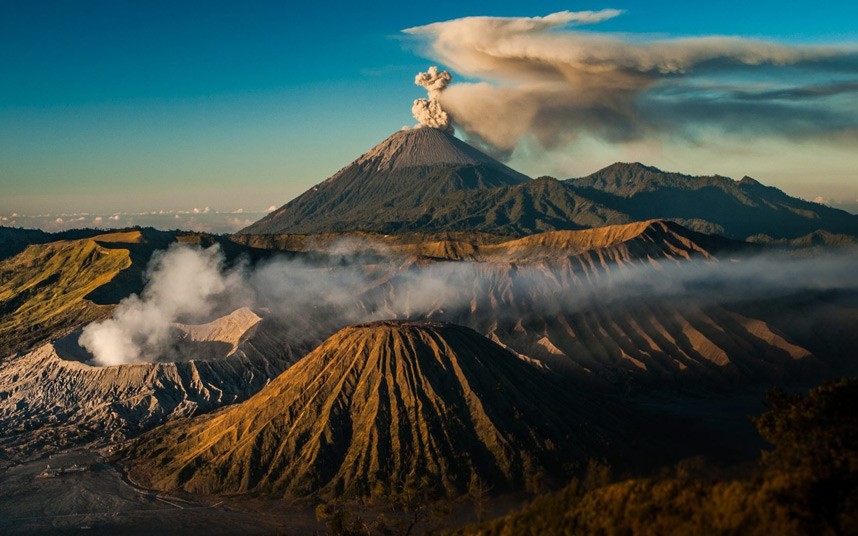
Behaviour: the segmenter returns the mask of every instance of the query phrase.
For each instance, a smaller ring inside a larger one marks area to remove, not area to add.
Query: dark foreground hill
[[[590,455],[608,456],[612,449],[593,425],[608,413],[604,407],[559,384],[550,376],[469,329],[453,325],[435,323],[379,322],[342,329],[245,403],[188,422],[180,421],[153,431],[125,454],[132,478],[159,489],[180,489],[200,493],[258,493],[285,496],[315,495],[345,497],[396,496],[404,487],[419,486],[426,492],[443,495],[463,494],[475,478],[499,490],[532,488],[561,475]]]
[[[611,484],[599,478],[573,482],[560,493],[539,497],[522,510],[487,523],[458,530],[453,534],[487,536],[519,534],[685,534],[689,535],[740,534],[756,535],[855,534],[858,530],[858,433],[858,419],[852,409],[858,401],[858,379],[849,379],[830,383],[814,389],[806,396],[775,391],[767,395],[768,412],[754,420],[759,433],[772,447],[761,459],[757,468],[748,476],[748,470],[727,472],[699,461],[678,467],[675,472],[662,471],[661,475],[627,480]]]

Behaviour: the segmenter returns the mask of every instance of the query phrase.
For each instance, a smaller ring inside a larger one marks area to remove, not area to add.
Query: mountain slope
[[[52,233],[36,229],[27,229],[21,228],[0,226],[0,261],[18,254],[25,250],[29,245],[40,244],[65,240],[78,240],[84,238],[88,238],[99,234],[103,234],[103,231],[92,229],[76,229]]]
[[[17,349],[24,349],[49,334],[100,318],[108,313],[109,309],[85,299],[94,290],[107,283],[132,264],[128,250],[106,248],[89,239],[30,246],[17,256],[0,263],[0,359]]]
[[[699,177],[667,172],[637,163],[616,163],[586,177],[566,180],[565,184],[571,185],[578,195],[627,215],[634,220],[659,218],[675,220],[696,230],[742,239],[759,234],[764,234],[776,239],[794,239],[819,230],[832,233],[858,236],[858,217],[841,210],[791,197],[776,188],[766,186],[747,176],[739,181],[719,176]]]
[[[409,219],[401,222],[395,227],[391,226],[391,231],[439,231],[443,230],[462,231],[467,230],[487,232],[504,235],[521,236],[548,231],[583,229],[615,224],[629,223],[633,220],[624,214],[583,197],[561,182],[549,177],[543,177],[525,183],[485,190],[476,190],[453,192],[443,197],[431,199],[420,211],[414,211]]]
[[[270,253],[230,241],[221,236],[155,230],[151,228],[133,228],[112,231],[78,230],[40,236],[55,241],[31,244],[15,256],[0,261],[0,360],[10,353],[29,350],[41,342],[58,338],[86,323],[103,318],[125,297],[142,292],[145,282],[144,274],[155,252],[164,250],[176,242],[209,247],[217,243],[228,262],[246,258],[254,262]],[[77,238],[57,239],[64,236],[72,236]]]
[[[239,233],[266,234],[287,232],[308,233],[366,230],[382,231],[391,222],[407,219],[407,212],[429,201],[452,191],[489,188],[526,182],[528,178],[449,134],[433,128],[420,128],[397,132],[333,176]]]
[[[554,382],[550,377],[467,328],[436,323],[380,322],[349,327],[339,332],[243,404],[191,421],[166,425],[146,435],[126,454],[132,478],[160,489],[181,488],[192,492],[213,493],[253,492],[283,496],[327,495],[346,496],[396,495],[398,485],[420,485],[425,491],[453,495],[463,493],[475,476],[500,489],[522,489],[540,474],[548,476],[562,474],[562,464],[576,461],[599,445],[601,456],[610,450],[593,428],[582,423],[596,421],[606,410]]]
[[[367,310],[377,309],[385,317],[440,320],[465,325],[518,353],[539,361],[553,369],[617,384],[655,382],[673,386],[704,385],[719,386],[765,382],[806,373],[823,374],[848,362],[844,348],[858,348],[858,341],[849,327],[858,317],[858,306],[846,296],[811,296],[774,305],[771,299],[755,300],[757,290],[736,291],[743,263],[754,262],[753,256],[730,257],[746,249],[743,244],[692,232],[673,222],[654,221],[589,230],[544,233],[498,244],[480,245],[442,241],[408,246],[415,253],[434,260],[400,270],[357,296]],[[420,275],[444,285],[420,285]],[[462,259],[470,262],[438,262],[442,259]]]
[[[553,231],[530,235],[521,238],[490,243],[466,240],[466,236],[448,240],[430,240],[412,243],[396,243],[390,240],[384,245],[390,250],[440,260],[461,260],[487,262],[543,263],[557,265],[576,258],[576,265],[594,267],[598,264],[606,268],[609,263],[661,259],[714,258],[716,254],[753,249],[749,245],[695,232],[669,221],[652,220],[627,224],[568,231]]]

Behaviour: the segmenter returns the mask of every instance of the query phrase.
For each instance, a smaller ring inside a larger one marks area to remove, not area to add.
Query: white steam
[[[252,267],[227,268],[223,254],[217,246],[207,249],[178,244],[152,258],[145,290],[120,302],[112,318],[87,326],[78,342],[93,354],[95,363],[105,365],[169,359],[174,321],[208,321],[239,306],[250,306],[276,326],[277,338],[290,343],[316,344],[346,325],[381,319],[430,319],[448,321],[468,326],[485,334],[492,331],[513,333],[527,318],[547,319],[563,314],[662,302],[670,304],[721,305],[758,300],[767,301],[794,293],[858,289],[858,273],[854,270],[855,252],[801,259],[782,254],[759,254],[724,263],[700,260],[607,264],[599,268],[571,267],[564,261],[526,263],[513,258],[496,258],[482,262],[415,263],[380,244],[364,241],[337,243],[306,254],[289,257],[277,255]]]
[[[141,296],[131,295],[119,303],[110,319],[85,326],[78,343],[93,354],[95,363],[102,365],[113,365],[151,359],[160,356],[170,339],[172,324],[180,320],[194,320],[207,316],[227,298],[242,294],[243,279],[238,271],[224,271],[224,258],[218,246],[204,249],[174,244],[165,252],[154,255],[147,272],[148,282]]]
[[[415,78],[415,84],[426,89],[428,93],[428,98],[415,99],[412,109],[412,114],[421,126],[435,128],[449,132],[453,132],[452,120],[448,113],[441,107],[440,98],[442,93],[452,80],[452,75],[446,71],[438,71],[437,66],[432,66],[425,72],[418,73]]]

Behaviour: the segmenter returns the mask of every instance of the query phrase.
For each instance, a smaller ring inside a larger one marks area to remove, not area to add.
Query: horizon
[[[16,212],[5,214],[0,213],[0,227],[14,227],[54,232],[83,229],[101,229],[106,230],[132,228],[152,228],[163,231],[174,230],[218,234],[231,234],[241,230],[271,213],[283,205],[271,205],[264,209],[247,209],[240,207],[233,210],[213,210],[210,206],[185,208],[173,210],[152,210],[135,212],[109,211],[101,213],[73,212],[29,214]],[[858,215],[858,200],[831,203],[829,199],[805,199],[805,200],[838,209]],[[671,173],[679,171],[661,169],[643,162],[618,162],[610,163],[606,168],[617,164],[638,165],[655,168],[662,172]],[[743,177],[727,177],[734,181],[739,182]]]
[[[801,198],[858,213],[858,157],[851,148],[858,133],[855,68],[857,33],[852,24],[858,8],[843,1],[821,9],[783,9],[773,2],[742,4],[743,20],[731,16],[731,5],[697,6],[660,2],[646,8],[625,2],[575,4],[539,2],[523,9],[511,1],[464,6],[444,2],[421,14],[392,3],[368,11],[354,7],[338,21],[314,6],[285,7],[261,1],[239,10],[227,3],[209,4],[205,12],[190,2],[144,8],[97,3],[82,8],[59,3],[14,7],[0,25],[0,42],[9,53],[2,61],[10,83],[0,87],[1,225],[60,230],[78,222],[127,226],[167,216],[186,229],[228,233],[280,206],[331,175],[401,127],[414,124],[409,104],[426,93],[412,83],[415,74],[434,64],[453,73],[450,99],[484,84],[515,88],[517,74],[495,61],[507,79],[490,78],[470,49],[442,46],[445,33],[475,21],[461,17],[543,17],[570,9],[575,13],[593,11],[587,20],[567,16],[565,24],[532,35],[533,39],[565,39],[576,46],[596,38],[600,47],[616,41],[621,53],[672,40],[730,36],[741,46],[756,46],[762,41],[803,58],[821,46],[839,50],[840,59],[802,60],[799,73],[752,61],[740,69],[701,73],[691,69],[655,79],[640,95],[657,104],[683,98],[661,112],[678,113],[666,125],[645,115],[615,125],[598,102],[585,110],[560,111],[569,119],[557,132],[529,131],[504,139],[486,140],[487,127],[452,114],[458,138],[507,156],[504,163],[532,177],[548,175],[561,179],[586,175],[615,162],[634,161],[689,175],[749,176]],[[739,99],[755,127],[740,133],[706,109],[692,108],[707,99],[724,100],[724,88]],[[627,133],[627,124],[644,124],[640,137]],[[689,82],[671,86],[684,76]]]

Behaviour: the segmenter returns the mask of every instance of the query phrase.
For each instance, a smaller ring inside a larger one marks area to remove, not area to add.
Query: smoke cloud
[[[96,364],[111,365],[140,361],[159,361],[169,356],[172,324],[177,321],[209,321],[240,306],[250,306],[269,321],[277,322],[276,335],[292,344],[319,342],[342,327],[361,322],[385,319],[430,319],[465,324],[483,333],[499,330],[513,333],[531,318],[541,325],[557,315],[663,303],[673,307],[687,302],[699,307],[775,299],[796,294],[858,290],[858,274],[854,269],[856,251],[808,258],[773,253],[757,254],[724,262],[703,259],[677,262],[669,260],[573,267],[563,257],[554,261],[522,262],[520,258],[497,258],[483,262],[420,262],[374,243],[344,241],[303,257],[276,256],[251,268],[245,263],[228,269],[221,249],[175,245],[153,259],[144,292],[121,301],[111,318],[85,327],[79,343],[93,354]]]
[[[446,71],[438,71],[437,66],[432,66],[425,72],[418,73],[415,78],[415,84],[426,89],[428,93],[428,98],[415,99],[412,108],[412,114],[421,126],[435,128],[449,132],[453,132],[452,119],[440,104],[440,98],[442,93],[452,80],[451,74]]]
[[[180,320],[194,321],[205,317],[245,293],[244,277],[239,270],[224,271],[224,256],[216,245],[206,250],[175,244],[166,251],[153,256],[146,274],[148,281],[141,296],[132,295],[119,303],[110,319],[88,325],[84,329],[78,343],[93,354],[95,363],[102,365],[114,365],[157,358],[163,354],[170,341],[172,324]]]
[[[853,139],[858,129],[858,46],[796,46],[767,41],[722,36],[658,39],[643,35],[575,31],[571,26],[597,23],[621,15],[619,10],[605,10],[597,12],[562,12],[534,18],[466,17],[403,30],[426,43],[427,55],[462,74],[483,82],[454,84],[438,95],[438,103],[472,139],[507,156],[528,136],[544,147],[563,146],[585,136],[616,144],[660,137],[696,138],[710,131],[797,139],[825,136]]]

